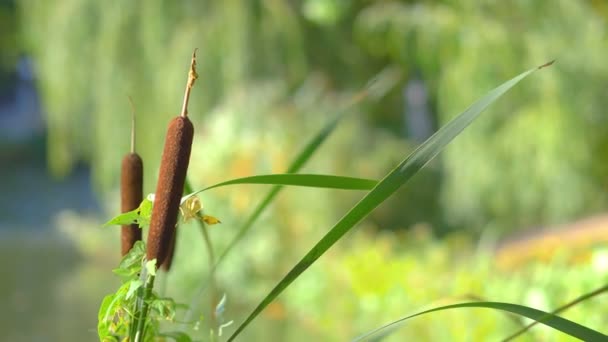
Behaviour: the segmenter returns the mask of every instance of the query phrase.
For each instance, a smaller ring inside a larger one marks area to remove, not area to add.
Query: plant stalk
[[[136,320],[134,321],[135,331],[134,335],[131,339],[135,342],[139,342],[144,341],[147,315],[149,310],[149,305],[154,284],[155,276],[153,275],[149,275],[146,282],[145,287],[139,292],[141,296],[138,296],[138,305],[139,311],[135,313]]]

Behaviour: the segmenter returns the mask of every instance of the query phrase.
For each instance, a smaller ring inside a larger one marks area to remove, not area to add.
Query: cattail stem
[[[157,259],[157,267],[163,264],[168,254],[177,223],[177,217],[189,162],[194,132],[193,126],[187,115],[187,107],[191,89],[197,76],[195,68],[196,64],[196,49],[192,56],[188,80],[181,115],[171,120],[168,128],[163,152],[161,160],[159,177],[155,194],[155,198],[150,225],[146,256],[148,260]]]
[[[185,91],[182,108],[180,116],[185,117],[188,115],[188,106],[190,95],[191,90],[195,82],[198,77],[196,70],[196,55],[197,49],[195,49],[192,55],[191,61],[191,65],[188,76],[188,79]]]
[[[135,151],[135,113],[133,109],[132,114],[131,141],[131,152],[123,158],[121,168],[121,211],[124,213],[138,208],[143,199],[143,162],[141,158]],[[142,236],[141,230],[137,224],[123,225],[121,229],[121,255],[126,255],[137,241],[141,240]]]
[[[217,282],[212,270],[215,263],[215,257],[213,247],[209,233],[207,227],[204,222],[201,221],[200,224],[201,231],[203,235],[207,251],[208,251],[208,262],[210,274],[209,277],[209,285],[211,290],[210,297],[210,310],[208,314],[209,320],[209,325],[211,329],[215,330],[217,326],[217,319],[215,310],[219,299]]]
[[[129,95],[128,97],[131,108],[132,115],[131,120],[131,147],[130,151],[131,153],[135,153],[136,135],[136,123],[135,108],[131,97]]]
[[[138,295],[134,317],[129,336],[129,341],[140,342],[145,340],[145,335],[146,321],[149,310],[149,304],[150,302],[155,279],[155,275],[148,275],[144,267],[142,271],[142,278],[145,279],[145,285],[138,290]]]

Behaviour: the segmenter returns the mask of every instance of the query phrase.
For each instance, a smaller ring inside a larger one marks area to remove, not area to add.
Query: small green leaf
[[[111,294],[104,297],[100,306],[98,313],[98,335],[100,340],[103,341],[105,337],[107,337],[110,333],[109,325],[107,319],[106,321],[106,316],[113,301],[116,294]]]
[[[129,282],[130,285],[127,293],[125,298],[128,300],[128,299],[132,298],[132,297],[138,289],[142,287],[144,283],[139,279],[136,279]]]
[[[135,209],[135,210],[120,214],[116,216],[112,219],[104,224],[103,226],[105,227],[115,225],[128,225],[138,223],[139,213],[139,209]]]
[[[156,276],[156,267],[157,261],[156,259],[152,259],[152,260],[146,262],[145,267],[148,274],[148,276]]]
[[[138,224],[140,228],[143,227],[148,226],[150,221],[153,206],[153,202],[149,198],[145,198],[137,209],[124,213],[118,215],[103,225],[105,227],[115,225],[123,225]]]
[[[127,284],[123,284],[115,293],[104,297],[98,313],[98,334],[101,341],[113,340],[113,335],[125,329],[124,320],[119,319],[117,324],[114,319],[116,316],[121,317],[118,314],[125,305],[125,297],[128,290]]]
[[[140,205],[139,210],[139,225],[140,227],[149,226],[153,208],[153,202],[148,198],[150,197],[146,197],[142,202]]]
[[[135,243],[131,249],[122,259],[118,267],[126,269],[131,268],[134,266],[140,266],[143,258],[145,254],[145,243],[140,240],[135,242]]]
[[[138,272],[133,270],[120,268],[117,268],[112,270],[113,273],[118,276],[124,281],[127,281],[131,279],[134,275],[138,274]]]
[[[158,298],[153,300],[150,304],[150,309],[157,313],[161,317],[166,320],[173,320],[175,316],[176,312],[176,304],[173,299],[167,298]]]
[[[113,270],[113,273],[119,276],[124,281],[129,281],[135,276],[139,274],[141,270],[141,263],[144,257],[145,253],[145,246],[144,242],[140,240],[135,243],[133,247],[122,259],[120,263],[118,268]]]
[[[391,333],[410,319],[419,316],[429,313],[439,311],[457,308],[487,308],[505,311],[517,314],[540,322],[539,323],[546,325],[578,339],[585,341],[607,341],[608,336],[599,332],[553,314],[536,309],[520,305],[507,303],[495,302],[472,302],[443,306],[425,311],[396,320],[361,336],[352,341],[362,341],[372,339],[372,341],[378,341]]]

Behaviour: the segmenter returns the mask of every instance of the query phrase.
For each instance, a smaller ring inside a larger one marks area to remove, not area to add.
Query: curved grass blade
[[[608,291],[608,284],[601,287],[578,297],[575,299],[561,306],[554,310],[546,316],[556,315],[582,302]],[[546,317],[541,317],[541,318],[523,327],[504,339],[503,342],[510,341],[521,335],[539,323],[543,323]]]
[[[236,330],[227,341],[232,341],[260,312],[334,244],[374,209],[389,197],[433,158],[480,114],[486,108],[519,82],[543,66],[529,70],[515,77],[492,90],[482,98],[448,123],[421,145],[395,168],[352,208],[289,272],[270,292]]]
[[[468,303],[454,304],[431,309],[396,320],[361,336],[352,341],[355,342],[367,340],[378,341],[386,336],[405,323],[406,320],[429,313],[439,311],[458,308],[487,308],[505,311],[517,314],[537,321],[571,336],[586,341],[606,341],[608,336],[579,324],[547,312],[524,306],[510,303],[492,302],[470,302]]]
[[[282,174],[260,175],[234,179],[216,184],[190,194],[192,196],[207,190],[230,185],[243,184],[247,184],[286,185],[295,186],[350,190],[371,190],[378,182],[375,180],[351,177],[347,177],[331,175],[309,174],[288,174]]]

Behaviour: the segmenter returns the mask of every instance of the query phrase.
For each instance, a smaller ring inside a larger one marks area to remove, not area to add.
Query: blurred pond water
[[[81,239],[86,239],[87,232],[97,228],[94,222],[99,221],[100,209],[92,193],[88,169],[80,168],[66,180],[56,181],[47,175],[42,158],[32,157],[33,152],[25,150],[0,155],[0,265],[1,274],[0,291],[0,301],[3,305],[0,317],[1,341],[83,341],[96,340],[96,320],[99,301],[116,286],[116,281],[106,268],[100,267],[98,261],[82,252]],[[67,233],[64,227],[70,212],[72,216],[83,215],[96,218],[80,227],[74,227]]]

